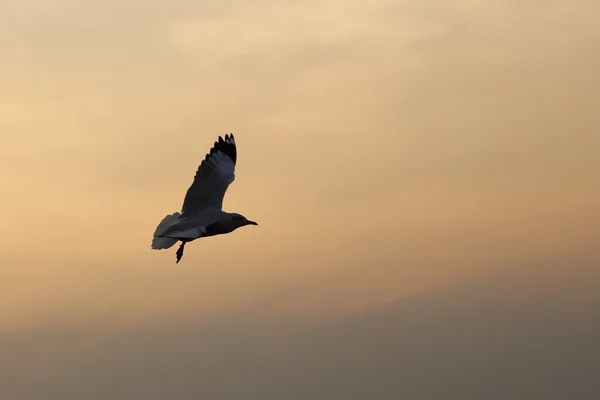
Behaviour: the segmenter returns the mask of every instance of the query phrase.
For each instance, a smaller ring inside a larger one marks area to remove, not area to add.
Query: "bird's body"
[[[246,225],[257,225],[257,223],[248,220],[243,216],[237,213],[230,213],[222,210],[223,199],[228,186],[235,180],[235,166],[237,159],[237,151],[233,135],[228,133],[224,139],[220,136],[198,168],[192,184],[186,194],[181,213],[177,212],[166,216],[158,225],[154,233],[152,244],[152,249],[166,249],[172,247],[178,240],[182,243],[177,253],[177,263],[182,258],[185,244],[198,238],[226,234]]]

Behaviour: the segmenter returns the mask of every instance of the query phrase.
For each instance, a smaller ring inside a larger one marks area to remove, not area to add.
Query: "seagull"
[[[258,225],[256,222],[249,220],[241,214],[222,211],[223,200],[228,187],[235,180],[235,168],[237,156],[237,150],[233,134],[226,134],[224,138],[220,135],[197,169],[193,182],[186,193],[181,212],[176,212],[163,218],[154,231],[151,248],[156,250],[168,249],[180,241],[181,245],[176,253],[176,264],[180,261],[183,255],[185,244],[199,238],[230,233],[239,228],[248,225]]]

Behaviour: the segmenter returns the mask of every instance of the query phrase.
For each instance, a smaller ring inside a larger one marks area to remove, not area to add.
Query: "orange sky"
[[[600,146],[598,26],[596,1],[547,1],[543,7],[520,1],[399,2],[379,0],[288,2],[255,1],[197,2],[182,0],[121,1],[27,0],[3,7],[0,17],[0,175],[3,187],[3,227],[0,231],[0,329],[105,318],[136,318],[181,310],[210,314],[273,296],[282,296],[276,309],[311,316],[347,312],[412,295],[497,268],[512,260],[537,260],[572,254],[587,260],[597,259],[600,215]],[[183,262],[175,266],[175,248],[159,252],[149,250],[153,230],[164,215],[178,210],[198,164],[218,135],[229,132],[236,134],[239,156],[236,180],[227,193],[224,206],[260,223],[225,236],[199,240],[188,246]]]

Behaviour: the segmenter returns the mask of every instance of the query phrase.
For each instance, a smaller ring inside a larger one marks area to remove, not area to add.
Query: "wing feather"
[[[235,167],[237,159],[237,150],[233,134],[226,134],[224,138],[220,136],[199,166],[194,177],[194,180],[187,192],[182,207],[182,218],[187,218],[199,213],[207,209],[222,209],[223,200],[228,187],[235,179]]]

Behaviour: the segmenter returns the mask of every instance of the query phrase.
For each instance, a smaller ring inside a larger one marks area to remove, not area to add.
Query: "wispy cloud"
[[[88,318],[119,308],[128,316],[159,314],[199,303],[212,313],[294,287],[299,282],[311,282],[320,302],[299,300],[292,306],[315,311],[314,303],[333,314],[415,292],[499,266],[508,258],[537,259],[570,252],[592,259],[598,219],[598,121],[596,109],[598,57],[593,50],[598,31],[591,0],[571,5],[564,1],[545,2],[543,8],[530,2],[418,1],[282,2],[115,1],[57,2],[26,0],[4,9],[0,16],[1,59],[0,174],[5,192],[4,228],[0,233],[0,283],[4,296],[3,325]],[[162,215],[177,210],[199,161],[217,135],[230,132],[239,134],[239,171],[225,201],[227,209],[239,209],[261,222],[260,230],[203,241],[189,250],[191,262],[181,269],[169,269],[173,254],[149,251],[149,235]]]

